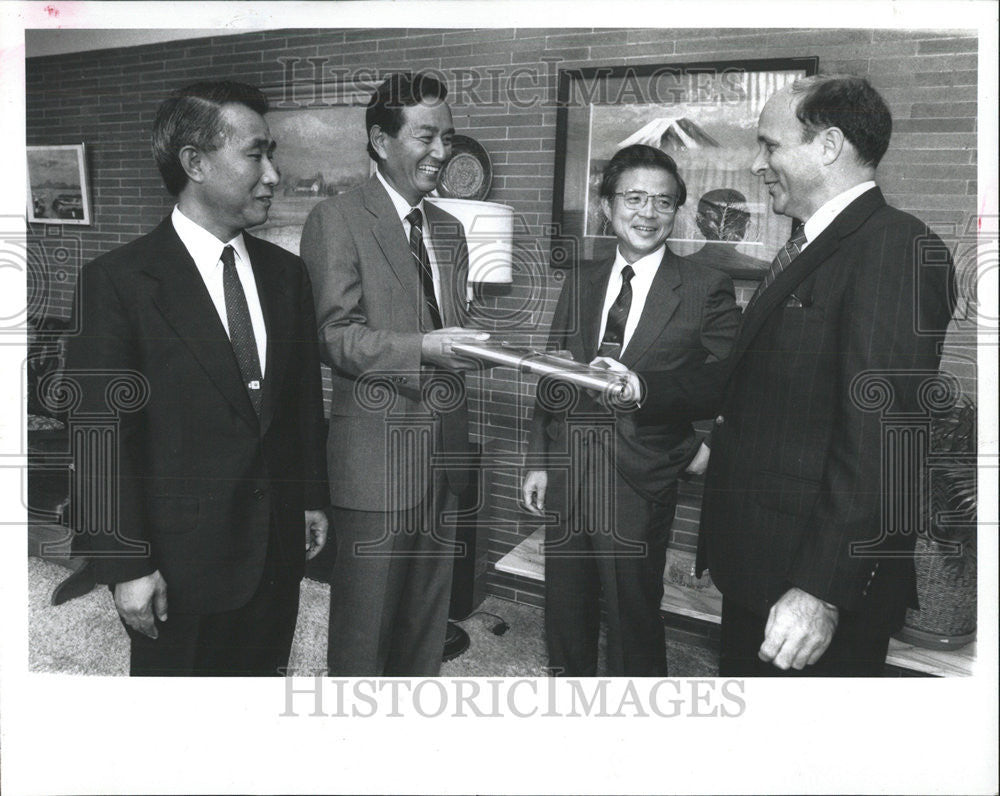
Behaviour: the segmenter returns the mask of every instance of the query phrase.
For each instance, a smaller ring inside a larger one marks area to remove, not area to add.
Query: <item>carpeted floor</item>
[[[69,571],[58,565],[32,556],[29,560],[29,669],[33,671],[104,675],[126,675],[128,670],[128,639],[116,616],[110,593],[104,586],[58,607],[50,606],[50,594]],[[490,596],[479,609],[502,617],[511,628],[500,637],[490,632],[498,621],[487,615],[474,615],[460,623],[470,635],[471,647],[459,657],[443,665],[441,675],[457,677],[482,676],[543,676],[545,655],[542,610]],[[299,618],[289,666],[294,673],[307,674],[320,673],[325,667],[327,636],[328,586],[306,579],[303,584]],[[716,655],[712,651],[673,639],[668,628],[668,660],[672,677],[705,677],[717,675]]]

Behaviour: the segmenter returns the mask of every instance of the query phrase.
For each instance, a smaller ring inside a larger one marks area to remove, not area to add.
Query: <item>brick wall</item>
[[[31,288],[52,316],[65,317],[80,264],[151,229],[172,207],[149,155],[148,134],[157,103],[172,89],[195,79],[231,77],[263,85],[302,84],[317,75],[400,68],[442,70],[450,80],[456,129],[479,140],[490,154],[495,171],[490,200],[512,205],[524,223],[514,243],[520,259],[512,289],[488,299],[491,317],[523,311],[523,322],[504,336],[541,343],[559,286],[545,263],[545,226],[550,222],[555,158],[555,91],[557,67],[706,61],[816,55],[825,72],[844,71],[867,76],[888,100],[896,122],[893,140],[878,177],[889,202],[924,219],[953,245],[960,268],[971,274],[976,210],[977,39],[974,33],[862,30],[658,30],[600,29],[383,30],[275,31],[27,59],[27,144],[88,144],[94,223],[91,227],[30,226]],[[477,406],[483,418],[481,438],[492,463],[488,470],[486,520],[491,523],[489,559],[493,563],[529,530],[517,506],[519,454],[533,387],[500,370],[477,380]],[[975,387],[974,351],[968,335],[955,332],[945,362],[971,392]],[[498,594],[537,603],[540,595],[533,585],[495,573],[489,585]],[[675,525],[675,543],[690,550],[697,527],[696,492]]]

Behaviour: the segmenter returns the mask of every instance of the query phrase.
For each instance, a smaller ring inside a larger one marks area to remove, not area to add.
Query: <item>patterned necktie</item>
[[[770,265],[767,272],[748,303],[745,312],[749,310],[763,293],[774,281],[781,272],[797,257],[807,240],[804,229],[804,225],[800,225],[794,232],[791,238],[778,253]]]
[[[422,215],[419,208],[413,208],[405,218],[410,225],[409,244],[413,255],[418,265],[424,303],[428,310],[433,328],[438,329],[443,327],[442,319],[434,291],[433,276],[429,256],[423,240],[422,225]]]
[[[604,336],[596,355],[610,357],[616,359],[620,357],[623,347],[625,327],[632,301],[632,289],[629,281],[634,275],[634,271],[631,265],[627,265],[621,270],[622,285],[620,291],[608,313]]]
[[[259,356],[245,293],[236,270],[233,246],[226,246],[222,252],[224,296],[231,342],[243,380],[256,413],[260,415],[262,398],[261,384],[262,380]]]

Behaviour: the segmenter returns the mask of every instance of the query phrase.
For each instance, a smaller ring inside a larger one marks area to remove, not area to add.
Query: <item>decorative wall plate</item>
[[[483,200],[488,195],[492,179],[492,165],[487,152],[478,141],[465,135],[455,134],[452,139],[452,157],[439,174],[437,185],[439,195],[448,198]]]

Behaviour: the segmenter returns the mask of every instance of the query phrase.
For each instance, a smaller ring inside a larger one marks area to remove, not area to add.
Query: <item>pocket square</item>
[[[793,293],[785,302],[783,306],[787,308],[801,308],[804,306],[802,302]]]

